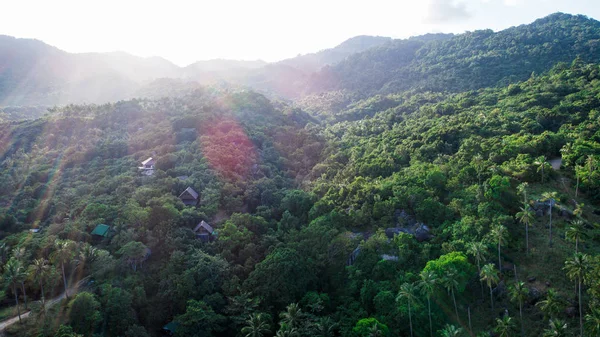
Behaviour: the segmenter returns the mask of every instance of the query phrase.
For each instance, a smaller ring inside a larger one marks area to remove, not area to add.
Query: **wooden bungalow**
[[[141,163],[143,165],[139,168],[141,169],[148,170],[153,170],[155,165],[156,161],[154,158],[150,157]]]
[[[212,240],[214,235],[214,229],[209,224],[204,221],[201,221],[193,230],[195,234],[197,239],[199,239],[204,242],[208,242]]]
[[[187,187],[179,196],[179,197],[186,206],[195,206],[198,204],[199,200],[199,194],[191,187]]]

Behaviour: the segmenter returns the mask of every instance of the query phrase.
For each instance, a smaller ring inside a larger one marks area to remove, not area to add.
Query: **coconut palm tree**
[[[428,305],[428,312],[430,332],[430,336],[433,337],[432,323],[431,310],[431,298],[434,294],[437,288],[438,282],[437,275],[433,271],[429,271],[423,270],[420,274],[421,280],[419,283],[419,288],[422,294],[426,296]]]
[[[380,330],[377,323],[374,323],[372,327],[370,327],[368,333],[368,337],[379,337],[383,336],[383,331]]]
[[[579,165],[576,165],[575,167],[576,185],[575,197],[577,198],[578,197],[578,193],[580,180],[581,175],[583,171],[583,167]]]
[[[74,242],[70,240],[56,240],[55,243],[55,249],[51,256],[52,261],[57,264],[61,266],[63,280],[65,292],[67,299],[69,298],[68,294],[68,290],[67,281],[65,273],[65,264],[70,262],[74,254]]]
[[[25,263],[25,258],[26,252],[25,248],[21,247],[22,248],[15,248],[12,253],[13,257],[23,265],[24,261]],[[28,308],[27,294],[26,293],[25,282],[27,274],[25,273],[21,276],[20,283],[21,287],[24,297],[24,302],[25,310],[29,309]],[[25,271],[25,269],[23,266],[23,270]]]
[[[523,302],[526,300],[530,290],[526,287],[524,282],[519,281],[514,284],[510,289],[510,295],[511,301],[519,303],[519,308],[521,328],[521,333],[524,337],[524,332],[523,317],[522,312]]]
[[[502,270],[501,257],[501,246],[506,243],[506,242],[508,238],[508,231],[506,227],[502,225],[498,224],[491,228],[490,234],[498,246],[498,256],[499,268],[500,272]]]
[[[552,210],[554,201],[557,197],[557,193],[555,192],[544,192],[542,195],[542,201],[547,202],[545,201],[550,201],[549,223],[549,245],[552,246]]]
[[[467,249],[467,253],[473,256],[476,262],[478,270],[478,274],[481,275],[481,262],[485,260],[487,253],[488,253],[486,245],[482,241],[473,242],[468,244]],[[482,296],[483,299],[483,284],[480,279],[480,283]]]
[[[18,299],[17,286],[21,281],[25,273],[21,264],[18,260],[13,257],[5,264],[4,278],[5,282],[12,286],[18,313],[19,321],[21,323],[20,307]]]
[[[32,265],[30,265],[29,270],[29,274],[33,279],[35,281],[39,282],[40,289],[41,293],[42,304],[42,308],[45,308],[45,296],[43,284],[49,272],[50,267],[47,260],[43,258],[39,258],[34,260]]]
[[[545,329],[543,333],[543,337],[566,337],[568,332],[567,328],[567,324],[565,322],[558,319],[551,319],[549,322],[549,328]]]
[[[455,289],[457,289],[459,284],[458,283],[456,270],[452,269],[451,269],[446,272],[446,273],[442,279],[441,278],[441,283],[451,295],[453,300],[457,321],[461,322],[460,321],[460,318],[458,314],[457,305],[455,294]]]
[[[496,326],[494,330],[498,335],[500,337],[509,337],[512,330],[514,330],[514,323],[513,319],[509,316],[508,315],[504,315],[501,319],[499,318],[496,319]]]
[[[534,163],[537,167],[537,171],[542,173],[541,174],[541,180],[542,184],[544,183],[544,179],[545,173],[551,166],[548,162],[546,157],[544,156],[539,156]]]
[[[581,219],[583,215],[584,209],[585,204],[583,203],[578,203],[576,206],[575,210],[573,211],[573,215],[577,217],[579,219]]]
[[[302,311],[297,303],[291,303],[286,307],[286,311],[280,313],[281,324],[282,323],[286,325],[290,328],[298,328],[302,317]]]
[[[522,210],[516,214],[517,220],[518,218],[521,223],[525,224],[526,242],[526,253],[529,254],[528,235],[528,229],[529,225],[533,220],[535,216],[534,212],[528,204],[524,203],[522,208],[521,206],[520,210]]]
[[[396,299],[397,302],[404,299],[407,301],[409,314],[409,324],[411,337],[413,337],[412,314],[411,308],[411,304],[415,303],[417,299],[416,295],[417,289],[414,283],[403,283],[400,287],[400,289]]]
[[[600,308],[590,306],[590,309],[588,314],[586,314],[585,319],[585,329],[589,336],[600,336]]]
[[[523,198],[523,203],[526,204],[527,204],[527,192],[528,184],[527,182],[523,182],[517,186],[517,190],[518,194],[522,195],[524,199]]]
[[[590,257],[586,254],[576,253],[573,257],[566,260],[564,268],[567,273],[567,276],[572,280],[576,280],[578,283],[578,301],[579,305],[580,327],[581,336],[583,337],[583,323],[582,300],[582,285],[586,271],[589,269],[591,261]]]
[[[270,327],[268,323],[267,324],[267,319],[265,315],[261,313],[256,314],[252,314],[246,322],[247,325],[242,328],[241,331],[244,337],[261,337],[270,332]]]
[[[567,230],[565,234],[566,238],[570,241],[576,242],[575,243],[575,253],[578,253],[578,243],[584,239],[587,235],[585,231],[584,224],[584,222],[580,219],[576,219],[571,222],[571,225]]]
[[[316,325],[317,335],[319,337],[329,337],[334,336],[337,325],[329,316],[325,316],[327,317],[321,317]]]
[[[298,330],[289,326],[286,324],[282,324],[280,328],[277,332],[275,336],[278,337],[298,337],[299,335]]]
[[[554,318],[557,314],[561,312],[563,308],[563,302],[556,291],[550,288],[547,293],[546,299],[540,301],[535,305],[540,307],[540,309],[544,312],[547,317]]]
[[[486,282],[488,286],[490,291],[490,296],[491,302],[492,314],[494,311],[494,307],[492,287],[493,285],[498,283],[499,279],[497,270],[496,269],[493,264],[490,263],[483,266],[480,277],[482,281]]]
[[[458,337],[463,336],[463,329],[455,326],[454,325],[446,324],[446,326],[440,332],[441,336],[444,337]]]

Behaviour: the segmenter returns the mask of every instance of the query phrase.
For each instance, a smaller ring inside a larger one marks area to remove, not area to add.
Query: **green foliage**
[[[374,336],[373,334],[374,330],[379,332],[378,336],[384,337],[389,336],[389,331],[388,327],[384,324],[380,323],[377,319],[373,318],[363,318],[358,321],[352,330],[353,336],[360,337],[367,337]]]
[[[85,336],[91,336],[99,322],[100,322],[102,318],[99,311],[100,307],[100,303],[95,299],[94,295],[88,292],[81,292],[69,303],[69,318],[70,324],[74,331]]]

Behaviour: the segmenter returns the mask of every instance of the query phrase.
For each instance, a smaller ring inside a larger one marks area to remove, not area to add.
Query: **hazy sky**
[[[1,5],[0,34],[38,39],[69,52],[110,51],[120,50],[141,56],[162,56],[180,65],[186,65],[197,60],[220,58],[274,61],[335,46],[346,39],[358,35],[377,35],[401,38],[432,32],[455,32],[487,28],[497,30],[528,22],[557,11],[586,15],[596,19],[600,19],[600,0],[361,0],[241,0],[195,1],[173,0],[165,1],[139,0],[6,0]]]

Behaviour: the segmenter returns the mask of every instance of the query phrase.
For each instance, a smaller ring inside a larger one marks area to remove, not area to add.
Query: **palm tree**
[[[377,323],[374,323],[372,327],[369,328],[368,337],[379,337],[383,336],[383,333],[379,328]]]
[[[585,323],[586,330],[589,336],[599,336],[600,334],[600,308],[590,306],[590,311],[585,317]]]
[[[298,330],[289,326],[286,324],[282,324],[280,328],[277,332],[275,336],[278,337],[298,337],[299,335]]]
[[[542,156],[538,157],[534,163],[534,164],[538,166],[537,171],[540,172],[541,172],[541,179],[542,185],[544,182],[545,170],[547,170],[548,169],[550,165],[548,162],[546,157],[545,156]]]
[[[527,193],[528,183],[526,182],[520,183],[517,187],[518,194],[523,195],[524,200],[523,201],[524,204],[528,203],[527,202]]]
[[[551,202],[550,203],[549,209],[550,208],[549,216],[549,231],[550,235],[549,240],[549,245],[552,246],[552,211],[553,205],[557,196],[557,192],[544,192],[542,195],[542,201],[546,202],[547,201]]]
[[[478,273],[480,276],[481,272],[481,262],[484,261],[487,254],[487,248],[483,242],[479,241],[475,242],[473,242],[468,244],[467,251],[467,253],[471,255],[475,258],[478,270]],[[480,281],[480,282],[482,297],[483,299],[483,284],[481,280]]]
[[[523,207],[520,208],[520,212],[516,213],[516,217],[518,218],[521,223],[525,224],[526,234],[526,253],[529,254],[528,235],[528,229],[529,225],[534,218],[535,215],[533,211],[530,206],[526,203],[524,203]]]
[[[595,169],[595,159],[592,155],[588,155],[586,159],[586,165],[588,169],[589,174],[591,175]]]
[[[499,268],[500,272],[502,270],[501,257],[501,246],[506,243],[508,236],[508,231],[506,227],[502,225],[498,224],[499,225],[496,225],[491,229],[490,234],[497,243],[498,247],[498,254]]]
[[[60,264],[62,272],[64,286],[65,292],[67,299],[69,298],[68,294],[68,290],[66,277],[65,272],[65,264],[69,262],[72,258],[74,253],[73,250],[74,242],[69,240],[56,240],[55,243],[55,251],[51,254],[51,258],[55,264]]]
[[[496,319],[496,324],[497,324],[494,330],[498,335],[500,337],[507,337],[511,334],[510,333],[514,328],[514,323],[511,317],[507,315],[504,315],[501,319],[499,318]]]
[[[322,337],[329,337],[334,336],[337,325],[329,316],[325,316],[327,317],[322,317],[316,325],[317,331],[317,336]]]
[[[498,273],[493,264],[490,263],[483,266],[481,273],[481,280],[486,282],[490,290],[490,294],[492,313],[494,312],[494,304],[493,299],[492,286],[497,283],[498,283],[499,280]]]
[[[22,278],[24,273],[23,268],[20,262],[14,258],[12,258],[6,263],[5,267],[4,278],[6,282],[12,286],[18,313],[19,320],[20,324],[21,322],[20,308],[18,299],[17,286]]]
[[[549,322],[549,328],[545,329],[543,335],[543,337],[563,337],[567,336],[567,325],[565,322],[558,319],[551,319]]]
[[[299,327],[302,314],[302,311],[297,303],[291,303],[286,307],[286,311],[280,313],[281,322],[286,325],[290,328],[295,328]]]
[[[431,298],[434,294],[436,290],[438,282],[437,275],[433,271],[429,271],[423,270],[420,274],[421,280],[419,283],[419,288],[422,294],[426,295],[428,306],[428,312],[430,332],[430,336],[433,337],[432,323],[431,312]]]
[[[409,321],[410,331],[411,337],[413,336],[412,317],[411,304],[413,304],[417,301],[416,295],[417,289],[413,283],[403,283],[400,288],[399,292],[396,299],[397,302],[405,298],[408,304],[409,317]]]
[[[247,325],[242,328],[241,331],[244,337],[261,337],[270,331],[270,327],[264,314],[259,313],[257,314],[252,314],[246,322]]]
[[[582,239],[587,236],[584,227],[584,223],[581,219],[577,219],[573,221],[572,221],[570,226],[565,233],[566,239],[575,242],[575,253],[578,253],[578,242],[583,241]]]
[[[41,292],[42,304],[42,308],[45,308],[45,299],[43,283],[48,274],[50,267],[47,260],[43,258],[39,258],[34,260],[32,265],[30,265],[29,270],[29,274],[34,280],[39,282]]]
[[[449,293],[451,293],[455,309],[456,318],[460,323],[460,318],[458,314],[457,305],[455,294],[455,289],[458,288],[457,272],[453,269],[449,269],[441,280],[442,285],[446,288]]]
[[[25,248],[16,248],[14,249],[13,250],[13,257],[22,264],[23,264],[25,258],[25,254],[26,254]],[[25,283],[26,278],[27,274],[23,273],[21,276],[20,282],[22,291],[24,296],[24,300],[25,310],[29,309],[28,308],[28,305],[26,291],[24,283]]]
[[[566,270],[568,278],[572,280],[577,280],[578,284],[578,301],[579,305],[580,327],[581,336],[583,337],[583,323],[582,300],[582,285],[584,277],[586,272],[590,266],[590,258],[587,254],[577,253],[574,256],[566,261],[564,269]]]
[[[583,172],[583,167],[579,165],[577,165],[575,166],[576,184],[576,188],[575,195],[576,199],[578,197],[578,193],[580,180],[581,173]]]
[[[581,219],[584,211],[584,208],[585,204],[583,203],[578,203],[576,206],[575,210],[573,211],[573,215],[580,219],[580,217]]]
[[[544,312],[547,317],[553,318],[559,313],[560,313],[563,308],[563,302],[556,291],[553,289],[548,289],[546,300],[542,300],[535,304]]]
[[[443,330],[440,331],[442,337],[458,337],[463,336],[463,330],[462,328],[458,328],[454,325],[446,324],[446,325]]]
[[[513,302],[517,302],[519,304],[519,308],[521,328],[521,333],[524,337],[524,330],[522,310],[523,302],[526,300],[530,290],[526,287],[524,282],[516,282],[510,289],[510,297]]]

